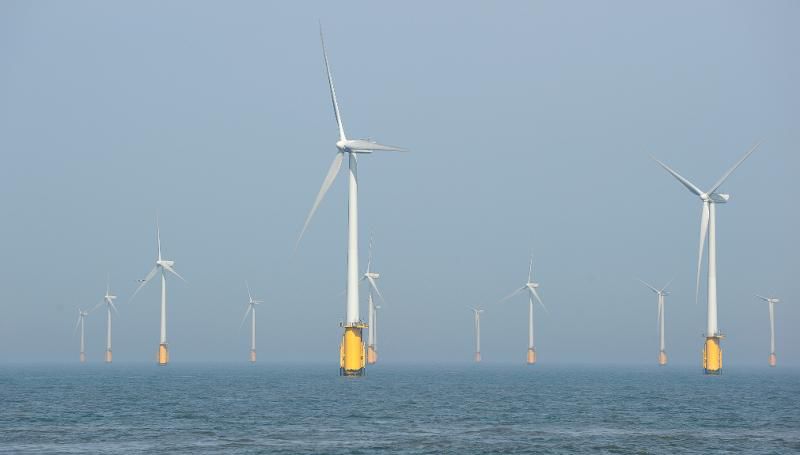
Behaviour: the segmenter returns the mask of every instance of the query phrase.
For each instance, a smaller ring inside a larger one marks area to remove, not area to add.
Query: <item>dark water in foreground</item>
[[[762,368],[729,370],[721,377],[705,377],[695,369],[672,367],[628,367],[610,368],[534,366],[375,366],[364,379],[339,378],[334,367],[204,364],[168,366],[115,364],[76,366],[0,366],[0,453],[343,453],[724,453],[800,453],[800,371]]]

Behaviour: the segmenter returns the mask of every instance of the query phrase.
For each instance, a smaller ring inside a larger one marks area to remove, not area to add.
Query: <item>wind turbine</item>
[[[498,302],[500,303],[509,299],[524,291],[527,291],[529,299],[528,313],[529,319],[527,363],[531,365],[536,364],[537,356],[534,344],[534,324],[533,326],[534,298],[539,302],[543,309],[547,310],[540,297],[537,291],[539,284],[533,281],[533,270],[532,266],[533,258],[531,254],[528,279],[525,285],[519,288]]]
[[[129,300],[132,301],[139,291],[159,272],[161,276],[161,310],[160,333],[160,342],[157,357],[157,363],[161,366],[167,365],[169,361],[169,357],[166,336],[166,276],[168,272],[174,275],[185,282],[185,279],[175,271],[174,267],[175,261],[162,259],[160,235],[160,228],[157,219],[157,258],[153,268],[143,280],[140,280],[140,284]]]
[[[80,354],[79,358],[81,364],[86,362],[85,348],[84,327],[85,316],[88,316],[89,312],[86,312],[78,308],[78,318],[73,334],[77,331],[78,327],[80,327]]]
[[[473,311],[474,317],[474,325],[475,339],[476,345],[475,350],[474,361],[477,363],[481,362],[480,336],[480,314],[484,312],[485,310],[474,307],[470,309]]]
[[[696,284],[696,302],[699,294],[700,273],[705,240],[707,234],[709,239],[708,247],[707,308],[707,327],[703,352],[703,369],[706,374],[720,374],[722,366],[722,351],[720,345],[720,340],[723,336],[718,327],[717,320],[717,293],[716,270],[716,219],[715,212],[717,204],[727,203],[730,198],[729,194],[717,193],[717,191],[734,170],[740,166],[758,147],[759,142],[753,147],[728,170],[721,177],[708,191],[701,191],[697,186],[657,159],[652,158],[690,191],[701,199],[702,206]]]
[[[769,314],[770,320],[770,353],[768,362],[771,367],[775,367],[777,363],[777,360],[775,352],[775,340],[774,317],[774,304],[780,302],[780,300],[776,298],[769,298],[758,295],[755,296],[768,303]]]
[[[107,279],[107,289],[102,301],[95,306],[91,311],[105,304],[107,308],[107,347],[105,357],[105,363],[112,363],[112,310],[118,314],[117,310],[113,302],[117,297],[110,292],[110,284]]]
[[[263,303],[261,300],[254,299],[251,293],[248,282],[245,283],[247,288],[249,301],[248,302],[246,311],[241,321],[240,327],[243,325],[248,315],[251,314],[251,323],[252,321],[251,336],[250,362],[255,364],[256,360],[256,305]]]
[[[350,139],[346,137],[340,113],[321,26],[320,27],[320,36],[328,82],[340,140],[336,141],[337,152],[308,215],[297,241],[298,245],[320,203],[339,172],[343,160],[346,154],[349,162],[348,226],[346,319],[341,325],[344,329],[340,351],[340,374],[347,376],[361,376],[365,373],[366,358],[362,332],[367,325],[360,320],[358,283],[359,279],[358,254],[358,208],[357,155],[383,151],[391,151],[400,152],[405,150],[397,147],[378,144],[369,140]]]
[[[378,357],[376,348],[377,318],[377,309],[381,307],[375,305],[373,297],[373,291],[377,294],[380,299],[385,303],[384,299],[377,286],[376,280],[380,278],[380,274],[371,270],[372,256],[372,238],[370,238],[368,260],[366,271],[361,278],[362,281],[367,281],[369,286],[368,299],[368,330],[367,353],[367,361],[370,365],[376,363]]]
[[[653,291],[657,296],[657,305],[659,332],[659,347],[658,363],[662,366],[667,364],[667,356],[665,351],[664,316],[665,296],[670,294],[666,290],[670,283],[667,283],[662,289],[657,289],[643,280],[638,280]]]

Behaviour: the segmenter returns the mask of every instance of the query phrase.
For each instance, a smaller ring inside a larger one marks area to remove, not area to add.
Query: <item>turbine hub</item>
[[[336,142],[336,146],[341,152],[347,151],[346,145],[346,141],[342,140],[340,140]]]

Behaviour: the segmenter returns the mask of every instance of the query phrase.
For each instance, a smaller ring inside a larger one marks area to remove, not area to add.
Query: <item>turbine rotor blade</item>
[[[336,96],[334,84],[330,69],[321,23],[320,24],[320,36],[323,52],[324,59],[331,97],[339,133],[339,140],[346,140],[346,138]]]
[[[654,287],[646,282],[640,279],[637,280],[639,281],[646,286],[656,293],[659,293],[659,290]]]
[[[248,281],[246,280],[245,282],[248,293],[248,295],[249,301],[253,301],[252,295],[251,294],[251,290],[250,290]]]
[[[545,310],[549,315],[549,311],[538,294],[538,293],[535,288],[528,288],[533,295],[540,304]]]
[[[157,265],[153,267],[153,268],[143,280],[129,299],[128,302],[131,302],[138,293],[155,275],[157,271],[158,267]]]
[[[770,301],[770,299],[766,297],[757,294],[753,294],[760,299],[765,301],[768,302]]]
[[[708,194],[714,193],[724,182],[731,174],[734,170],[740,166],[760,145],[760,141],[759,141],[722,176],[714,185],[708,192]]]
[[[377,294],[380,298],[383,303],[386,304],[386,302],[377,286],[376,282],[375,281],[371,276],[367,276],[367,278],[369,282],[371,287],[375,290]]]
[[[696,283],[696,305],[699,301],[699,292],[702,258],[706,236],[708,232],[709,222],[709,202],[704,201],[701,216],[700,237],[697,266]]]
[[[239,329],[242,327],[246,319],[252,308],[252,304],[248,304],[246,311],[241,321]]]
[[[695,195],[699,196],[704,193],[695,185],[687,179],[682,176],[668,166],[664,163],[654,157],[651,158],[653,159],[672,175],[688,189]]]
[[[406,149],[394,146],[381,144],[366,140],[362,140],[358,139],[356,140],[348,140],[346,145],[350,150],[357,151],[371,152],[380,151],[405,152],[409,151]]]
[[[110,306],[113,310],[115,314],[119,315],[118,311],[116,307],[112,301],[110,301],[108,302]]]
[[[526,289],[528,289],[527,286],[522,286],[524,287],[519,288],[513,292],[497,302],[498,304],[503,302],[515,296]]]
[[[170,266],[165,264],[162,267],[179,278],[183,281],[186,282],[186,280],[176,271]]]
[[[319,192],[309,213],[296,243],[295,248],[296,249],[300,242],[314,214],[336,177],[340,169],[344,155],[341,151],[337,153],[333,161],[323,182]]]
[[[81,321],[82,316],[79,312],[79,316],[75,327],[73,331],[73,337],[75,334],[76,333]]]

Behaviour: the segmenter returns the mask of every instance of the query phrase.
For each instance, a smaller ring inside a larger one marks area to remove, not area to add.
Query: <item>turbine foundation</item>
[[[378,357],[377,353],[374,348],[374,345],[369,345],[367,348],[367,363],[370,364],[375,364],[377,361]]]
[[[80,358],[80,363],[85,363],[86,361],[86,357],[84,352],[81,352],[80,355],[79,360]]]
[[[769,366],[771,367],[775,367],[777,363],[776,353],[771,353],[769,357]]]
[[[169,357],[168,348],[166,343],[160,343],[157,356],[157,362],[159,366],[166,366],[169,361]]]
[[[722,351],[720,345],[720,340],[722,336],[719,335],[715,336],[707,336],[705,342],[703,352],[703,369],[705,374],[710,375],[717,375],[721,374],[722,364]]]
[[[254,349],[253,348],[250,352],[250,356],[249,360],[251,363],[255,363],[256,361],[256,350]]]
[[[658,358],[658,363],[661,367],[667,364],[667,356],[666,352],[662,350],[663,351],[659,351]]]
[[[105,354],[105,362],[108,363],[112,363],[112,353],[111,349],[108,349]]]
[[[537,359],[537,355],[535,349],[536,348],[529,348],[527,352],[527,364],[531,365],[535,364]]]
[[[476,363],[480,363],[481,361],[481,354],[480,352],[476,352],[474,356],[474,360]]]
[[[367,327],[367,324],[361,322],[342,324],[344,331],[340,348],[340,376],[363,376],[365,373],[366,359],[366,350],[362,335],[363,329]]]

